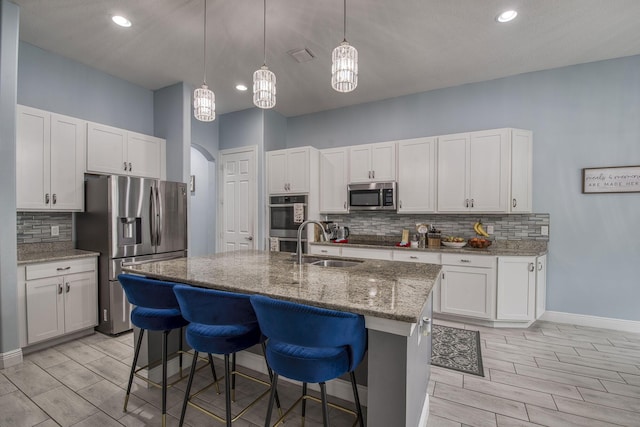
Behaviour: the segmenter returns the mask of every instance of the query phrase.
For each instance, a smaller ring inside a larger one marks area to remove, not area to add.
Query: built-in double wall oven
[[[284,196],[271,196],[269,206],[270,216],[270,224],[269,235],[271,239],[271,250],[277,250],[283,252],[296,252],[297,242],[297,231],[300,224],[307,219],[307,195],[288,195]],[[307,244],[306,233],[304,233],[302,241],[303,253],[307,253]]]

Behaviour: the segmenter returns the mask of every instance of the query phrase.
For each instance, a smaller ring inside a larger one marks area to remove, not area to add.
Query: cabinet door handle
[[[58,294],[62,294],[63,292],[63,288],[62,284],[58,284]]]
[[[474,205],[474,199],[471,199],[471,206],[473,209]]]
[[[376,170],[372,171],[372,176],[374,180],[375,178],[375,171]]]
[[[55,205],[57,202],[57,195],[54,193],[52,196],[52,203]]]
[[[50,198],[49,193],[46,193],[45,196],[45,204],[49,204],[50,202]]]
[[[402,208],[402,201],[399,201],[399,208]]]
[[[516,198],[513,198],[512,202],[512,206],[513,208],[517,207],[517,202]]]
[[[461,259],[460,262],[465,263],[470,263],[472,262],[468,259]]]
[[[541,271],[542,269],[542,262],[538,261],[538,271]]]
[[[445,278],[445,274],[443,271],[442,276],[443,281]]]
[[[533,263],[529,263],[529,271],[531,272],[535,271],[535,268]]]
[[[347,207],[347,202],[345,201],[343,205],[343,208],[346,209]]]
[[[58,267],[57,270],[58,271],[65,271],[70,270],[70,268],[72,267],[68,266],[63,268],[62,267]]]
[[[372,178],[371,173],[371,171],[368,171],[368,178],[371,179]]]
[[[66,293],[69,293],[70,289],[70,284],[67,282],[65,285]]]
[[[326,250],[320,250],[320,252],[325,253],[329,252]]]
[[[132,171],[132,166],[131,162],[129,162],[128,167],[128,171]]]
[[[465,199],[465,207],[467,207],[468,209],[469,205],[469,199]]]
[[[124,171],[127,171],[127,162],[124,162]]]
[[[410,256],[410,259],[418,259],[418,257],[416,256]]]

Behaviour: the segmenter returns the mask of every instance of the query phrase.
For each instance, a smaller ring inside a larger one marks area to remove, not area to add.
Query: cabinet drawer
[[[95,257],[89,257],[78,259],[68,260],[34,264],[26,266],[26,280],[32,280],[41,278],[58,276],[89,271],[94,271],[96,268],[96,262]]]
[[[341,248],[332,246],[322,245],[310,245],[310,253],[315,255],[319,255],[340,256],[341,254]]]
[[[356,248],[348,247],[342,247],[342,257],[361,258],[370,259],[389,260],[393,260],[392,250],[382,249]]]
[[[439,253],[418,251],[400,250],[393,250],[393,260],[396,261],[415,262],[420,263],[441,264],[441,254]]]
[[[490,268],[496,268],[496,256],[474,255],[462,254],[442,254],[442,265],[453,265],[468,266]]]

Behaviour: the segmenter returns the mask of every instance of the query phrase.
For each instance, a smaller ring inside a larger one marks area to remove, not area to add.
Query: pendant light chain
[[[206,84],[206,46],[207,24],[207,0],[204,0],[204,20],[203,51],[203,59],[204,57],[203,66],[203,84],[207,85]]]
[[[346,12],[346,0],[343,1],[344,8],[343,19],[344,17],[343,34],[343,42],[346,42],[346,27],[347,23]]]
[[[332,57],[332,68],[331,85],[334,90],[344,93],[353,91],[357,87],[358,79],[358,54],[356,48],[350,45],[346,39],[346,29],[347,17],[346,0],[343,0],[343,40],[341,44],[333,50]]]
[[[204,26],[203,49],[203,83],[201,87],[194,90],[193,100],[194,116],[198,121],[209,122],[215,120],[215,95],[208,87],[206,83],[206,59],[207,17],[207,0],[204,0]]]
[[[266,61],[266,0],[263,0],[263,63],[262,67],[254,72],[253,79],[253,102],[256,107],[263,109],[269,109],[274,107],[276,103],[276,78],[274,73],[267,68]]]

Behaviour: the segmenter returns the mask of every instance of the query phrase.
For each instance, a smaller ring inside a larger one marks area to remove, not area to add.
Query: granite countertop
[[[440,265],[371,260],[363,260],[357,265],[349,267],[323,267],[307,264],[295,265],[293,256],[287,253],[260,251],[235,251],[203,257],[191,257],[122,267],[125,272],[143,274],[149,277],[234,292],[266,295],[275,298],[331,309],[411,323],[416,323],[441,270]]]
[[[449,253],[461,253],[482,255],[505,256],[538,256],[546,254],[548,250],[546,241],[526,240],[494,241],[490,247],[482,249],[478,249],[467,246],[460,248],[449,248],[442,246],[438,248],[421,248],[399,247],[394,245],[398,242],[398,239],[383,237],[368,236],[368,238],[355,238],[350,237],[348,243],[318,242],[309,242],[313,245],[339,246],[350,247],[357,247],[379,249],[383,248],[387,249],[410,250],[414,251],[437,252],[444,254]]]
[[[58,261],[61,260],[100,256],[99,252],[81,250],[73,248],[72,242],[56,242],[54,243],[48,243],[26,244],[18,245],[17,256],[17,265],[22,265],[34,263]]]

